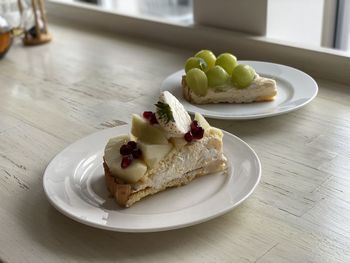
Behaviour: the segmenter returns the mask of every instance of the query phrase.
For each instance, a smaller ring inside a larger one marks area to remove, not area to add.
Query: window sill
[[[143,17],[129,16],[108,11],[96,7],[78,3],[73,3],[62,0],[50,0],[47,4],[47,8],[49,16],[67,20],[77,23],[82,23],[87,26],[98,28],[102,28],[108,31],[121,33],[153,40],[179,47],[196,50],[205,48],[211,49],[216,53],[228,51],[233,53],[243,60],[257,60],[268,61],[288,65],[302,70],[315,77],[342,83],[350,84],[350,59],[347,52],[318,47],[304,46],[299,45],[285,41],[274,40],[221,29],[193,24],[187,24],[171,21],[167,21],[144,16]]]

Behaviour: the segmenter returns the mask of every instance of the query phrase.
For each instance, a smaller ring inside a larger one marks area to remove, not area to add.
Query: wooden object
[[[5,56],[5,55],[11,46],[12,42],[11,34],[9,30],[8,32],[0,32],[0,59]]]
[[[47,20],[44,4],[44,0],[31,0],[31,5],[34,17],[35,24],[33,28],[32,27],[29,31],[25,31],[23,41],[24,45],[38,45],[46,43],[51,41],[52,38],[48,31]],[[21,14],[23,13],[23,9],[22,0],[18,0],[18,6]]]
[[[132,113],[150,109],[159,95],[160,84],[167,76],[183,67],[184,62],[194,51],[115,34],[108,33],[67,22],[50,22],[50,28],[58,36],[49,49],[24,49],[19,46],[12,46],[11,55],[14,59],[0,61],[0,261],[7,262],[225,262],[253,263],[280,262],[350,262],[350,113],[350,86],[317,79],[320,88],[318,96],[312,103],[297,111],[270,118],[246,121],[208,120],[211,124],[239,136],[255,149],[262,162],[262,179],[253,195],[233,211],[218,218],[195,226],[166,232],[137,234],[111,232],[93,228],[76,222],[63,215],[50,205],[43,191],[42,178],[45,168],[53,157],[71,143],[93,132],[129,122]]]
[[[1,16],[0,17],[0,59],[4,57],[7,52],[10,48],[12,43],[11,30],[6,20]]]

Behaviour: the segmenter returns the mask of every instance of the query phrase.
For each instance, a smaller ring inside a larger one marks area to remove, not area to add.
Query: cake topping
[[[142,155],[142,153],[140,149],[134,149],[132,152],[132,154],[133,158],[137,159],[141,157]]]
[[[236,57],[232,54],[227,52],[219,55],[216,59],[215,54],[209,50],[201,50],[194,57],[188,59],[185,64],[185,68],[186,76],[185,75],[186,84],[194,94],[201,97],[206,96],[209,90],[212,90],[216,92],[224,91],[232,88],[241,89],[249,87],[253,82],[256,75],[257,75],[255,71],[251,66],[238,63]],[[206,67],[202,66],[201,59],[205,61]]]
[[[131,163],[132,161],[132,157],[128,155],[129,156],[123,156],[121,164],[121,167],[124,169],[128,167]]]
[[[132,153],[132,149],[129,145],[125,144],[121,146],[120,150],[120,154],[123,155],[128,155]]]
[[[237,59],[233,54],[229,53],[223,53],[218,56],[215,62],[215,65],[221,66],[229,75],[232,75],[233,70],[237,65]]]
[[[171,143],[165,144],[148,144],[141,142],[140,141],[139,146],[142,152],[142,158],[150,169],[154,167],[170,152],[173,147]]]
[[[153,112],[151,111],[144,111],[143,113],[143,117],[148,120],[150,120],[153,114]]]
[[[194,138],[198,140],[203,138],[204,133],[204,129],[200,127],[198,129],[192,132]]]
[[[198,122],[197,120],[193,120],[190,127],[191,128],[191,132],[192,131],[199,127]]]
[[[194,117],[194,121],[196,121],[198,125],[199,126],[203,128],[204,130],[208,130],[212,127],[210,125],[206,120],[201,114],[196,112]]]
[[[194,139],[198,140],[203,138],[204,134],[204,129],[201,127],[199,125],[197,120],[193,120],[190,126],[190,131],[189,131],[184,135],[184,139],[188,142],[190,142]]]
[[[151,124],[158,124],[158,122],[156,118],[155,113],[154,113],[151,111],[146,111],[143,113],[143,117],[148,120],[149,120]]]
[[[175,122],[173,115],[173,114],[169,105],[169,104],[164,103],[160,101],[158,101],[155,105],[157,108],[157,112],[159,117],[162,121],[166,123],[171,122],[169,121]]]
[[[214,53],[212,51],[208,50],[201,50],[195,54],[195,57],[200,58],[201,58],[206,62],[208,70],[215,66],[216,57]]]
[[[202,139],[205,132],[210,131],[211,127],[201,114],[196,113],[193,122],[187,112],[177,99],[169,92],[165,91],[160,96],[158,103],[156,104],[157,112],[146,111],[141,115],[133,114],[132,119],[131,132],[131,136],[121,136],[113,138],[106,144],[104,159],[112,173],[117,175],[118,177],[126,182],[135,182],[139,180],[146,174],[147,170],[156,167],[161,160],[175,148],[179,150],[188,143]],[[155,123],[159,121],[159,125]]]
[[[135,145],[135,141],[131,142],[130,137],[126,135],[122,135],[110,139],[107,144],[105,148],[104,155],[104,160],[108,166],[111,173],[117,175],[119,179],[120,179],[127,183],[134,183],[140,180],[145,174],[147,170],[147,166],[142,159],[143,155],[139,158],[135,158],[135,153],[133,152],[138,152],[139,147],[140,147],[139,143],[136,144],[137,148],[133,148]]]
[[[133,150],[135,150],[137,147],[137,143],[134,141],[130,141],[126,144]]]
[[[252,83],[255,77],[256,73],[254,69],[251,66],[247,65],[241,64],[237,66],[233,69],[232,76],[231,75],[233,85],[238,88],[242,88],[240,89],[247,88]]]
[[[193,120],[190,127],[191,127],[191,132],[192,134],[195,139],[202,139],[204,134],[204,130],[199,124],[197,120]]]
[[[208,66],[204,59],[197,57],[191,57],[186,61],[185,66],[185,71],[186,73],[190,70],[194,68],[197,68],[203,71],[206,71],[208,67]]]
[[[107,185],[108,189],[120,205],[128,207],[135,202],[148,195],[156,193],[170,187],[189,183],[195,176],[198,171],[199,175],[225,169],[226,160],[222,153],[222,136],[212,128],[202,115],[196,113],[193,122],[187,112],[177,99],[166,90],[161,95],[157,104],[157,112],[147,111],[140,115],[133,113],[130,134],[111,138],[106,145],[103,158]]]
[[[166,132],[158,125],[151,125],[151,123],[144,118],[138,115],[134,114],[133,113],[131,132],[133,136],[137,138],[138,141],[141,141],[145,143],[152,144],[168,144],[168,138],[167,140]]]
[[[201,70],[197,68],[193,68],[187,72],[185,79],[187,84],[192,91],[198,96],[206,96],[208,92],[208,79],[205,73]]]
[[[176,137],[180,137],[184,135],[188,131],[188,127],[189,127],[191,123],[191,119],[189,115],[182,104],[172,94],[165,90],[160,96],[158,103],[155,105],[157,106],[156,117],[161,127],[172,136]]]
[[[193,139],[193,137],[191,131],[187,132],[184,136],[184,138],[187,142],[191,142]]]
[[[206,73],[208,81],[208,86],[214,89],[218,88],[216,87],[221,87],[226,85],[229,81],[230,77],[226,71],[220,66],[217,65],[212,68]]]
[[[137,143],[134,141],[128,141],[127,143],[122,145],[120,148],[120,153],[122,156],[121,167],[125,169],[126,168],[130,165],[133,159],[137,159],[141,157],[142,156],[142,152],[141,151],[138,147]]]

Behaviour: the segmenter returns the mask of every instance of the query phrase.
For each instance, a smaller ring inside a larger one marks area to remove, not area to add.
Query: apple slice
[[[131,133],[141,141],[150,144],[168,144],[168,140],[167,140],[165,132],[160,128],[154,125],[151,125],[147,120],[140,116],[135,114],[133,114],[132,118],[132,122]]]
[[[121,167],[122,156],[120,153],[120,147],[124,144],[128,142],[130,138],[126,135],[122,135],[117,137],[111,138],[108,142],[105,148],[104,155],[104,159],[111,173],[115,176],[123,180],[128,183],[135,183],[141,179],[145,174],[147,170],[147,166],[142,160],[136,159],[132,160],[131,164],[126,168]]]
[[[120,148],[121,146],[129,141],[129,136],[125,135],[121,135],[110,139],[105,147],[104,154],[104,159],[109,168],[121,158],[120,152]],[[119,160],[119,164],[120,166],[120,162]]]
[[[156,166],[171,150],[173,147],[171,143],[158,145],[154,144],[148,144],[140,142],[139,147],[141,150],[143,158],[148,167],[152,168]]]
[[[211,127],[209,123],[207,121],[201,114],[196,112],[194,118],[198,123],[200,127],[202,127],[205,131],[210,129]]]
[[[218,137],[218,139],[219,137],[221,141],[223,137],[223,133],[222,130],[219,129],[215,127],[211,127],[209,130],[209,135]]]
[[[131,141],[133,141],[137,142],[138,138],[135,136],[130,132],[129,135]]]
[[[200,127],[201,126],[204,129],[206,134],[210,134],[209,135],[218,137],[222,139],[223,135],[222,131],[220,129],[213,127],[211,127],[209,123],[207,121],[201,114],[196,112],[194,118],[198,123]]]
[[[147,165],[141,160],[137,159],[133,159],[131,163],[127,168],[122,168],[121,166],[121,162],[122,158],[120,155],[120,159],[112,166],[112,170],[110,166],[110,168],[111,172],[116,174],[120,178],[126,182],[129,183],[135,183],[141,179],[145,174],[147,170]]]

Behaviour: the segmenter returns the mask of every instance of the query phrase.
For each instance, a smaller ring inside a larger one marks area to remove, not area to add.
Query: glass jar
[[[7,22],[4,18],[0,16],[0,59],[3,58],[11,46],[12,42],[11,31],[9,26]]]

